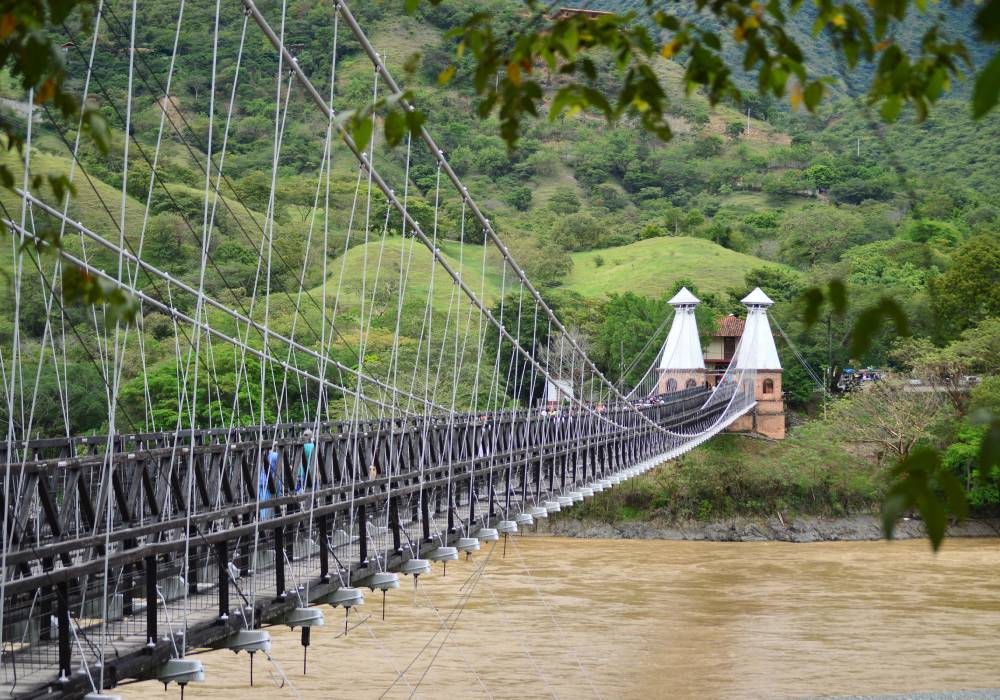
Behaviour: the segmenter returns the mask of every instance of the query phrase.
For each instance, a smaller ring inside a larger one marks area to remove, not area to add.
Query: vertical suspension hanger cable
[[[324,185],[323,224],[323,239],[320,263],[322,268],[321,299],[320,343],[321,355],[318,373],[320,377],[325,376],[328,351],[326,344],[333,335],[333,328],[328,328],[325,320],[327,316],[328,256],[329,237],[330,187],[332,178],[333,152],[332,148],[333,130],[332,118],[328,118],[324,144],[325,168],[325,179],[321,168],[321,181]],[[312,532],[317,490],[320,482],[319,455],[319,432],[322,412],[328,404],[325,385],[320,384],[317,393],[317,402],[314,425],[317,440],[307,472],[307,481],[310,485],[310,512],[305,541],[310,542]],[[339,14],[334,11],[333,45],[331,56],[329,104],[332,114],[336,85],[337,52],[339,35]],[[318,548],[327,548],[329,544],[324,531],[317,539]],[[305,598],[309,602],[309,587],[312,577],[306,577]],[[307,566],[311,569],[311,548]]]
[[[112,366],[113,381],[108,405],[109,413],[109,425],[106,457],[101,479],[101,496],[104,500],[105,514],[105,532],[100,656],[99,687],[104,688],[104,678],[108,615],[108,595],[110,544],[110,537],[113,525],[114,499],[111,494],[111,483],[116,466],[114,456],[117,401],[128,335],[128,323],[123,334],[120,322],[116,319],[114,333],[114,360]],[[126,97],[125,137],[123,143],[121,202],[119,215],[120,245],[124,250],[125,240],[129,146],[128,134],[131,128],[135,43],[135,32],[137,9],[136,0],[132,0],[132,10],[129,52],[129,64]],[[121,283],[124,272],[124,256],[119,253],[118,260],[117,278]]]
[[[200,324],[204,313],[205,279],[208,251],[211,239],[210,217],[210,186],[212,177],[211,158],[214,130],[215,102],[221,0],[216,0],[214,15],[208,125],[208,146],[205,167],[202,244],[200,254],[198,287],[194,317]],[[187,463],[187,485],[184,560],[185,577],[188,582],[192,581],[190,548],[192,511],[196,509],[194,487],[194,477],[197,441],[196,437],[199,371],[201,364],[201,340],[204,334],[201,329],[195,329],[193,348],[189,348],[188,361],[193,361],[193,377],[191,399],[189,403],[189,415],[190,439]],[[190,585],[186,585],[184,600],[184,621],[180,654],[182,658],[186,655],[188,620],[190,609]]]
[[[279,157],[279,140],[282,121],[282,95],[284,52],[280,52],[276,74],[275,121],[268,213],[264,228],[267,247],[264,298],[264,319],[263,348],[266,356],[268,350],[269,340],[268,327],[270,306],[271,260],[273,245],[273,236],[266,233],[273,230],[276,181]],[[259,407],[260,421],[258,433],[258,449],[257,453],[258,479],[253,546],[255,569],[259,544],[259,527],[261,516],[260,502],[261,498],[260,487],[263,449],[265,433],[266,413],[265,392],[266,388],[267,362],[262,359],[260,373],[260,388]],[[283,45],[284,39],[287,0],[281,0],[281,13],[280,36]],[[256,572],[251,582],[252,599],[256,599],[257,583],[258,576]],[[280,489],[280,474],[274,474],[276,489]],[[251,614],[251,626],[255,626],[256,609]],[[268,455],[268,471],[270,471],[270,459]]]
[[[23,248],[24,236],[11,236],[12,256],[14,263],[14,323],[10,362],[8,367],[10,382],[7,391],[7,412],[8,416],[6,455],[6,463],[11,466],[16,460],[16,448],[15,398],[19,368],[20,324],[20,312]],[[0,560],[0,649],[3,649],[3,625],[5,617],[6,598],[5,594],[8,571],[6,564],[7,554],[13,542],[14,532],[9,526],[9,518],[5,515],[3,519]],[[27,193],[30,180],[30,159],[33,109],[29,108],[23,163],[23,190]],[[10,479],[11,469],[4,469],[4,504],[12,503],[10,496]],[[26,223],[27,199],[24,195],[21,200],[20,220],[22,231]],[[33,90],[29,89],[27,103],[33,105]]]

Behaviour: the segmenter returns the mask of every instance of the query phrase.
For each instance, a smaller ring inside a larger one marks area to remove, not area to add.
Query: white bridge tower
[[[676,309],[670,331],[667,337],[657,370],[657,393],[661,395],[682,389],[703,386],[705,382],[705,367],[695,314],[696,307],[701,302],[684,286],[668,303]]]

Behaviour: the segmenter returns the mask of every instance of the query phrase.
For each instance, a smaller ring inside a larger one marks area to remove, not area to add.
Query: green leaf
[[[996,417],[991,420],[988,426],[987,431],[982,439],[979,456],[980,468],[984,473],[988,473],[991,468],[995,466],[1000,466],[1000,417]]]
[[[803,292],[802,296],[805,306],[803,316],[805,324],[807,328],[812,326],[818,321],[821,308],[824,300],[824,296],[822,290],[816,286]]]
[[[996,41],[1000,40],[1000,0],[988,0],[982,6],[975,18],[975,23],[980,32],[980,39],[984,41]]]
[[[925,482],[928,475],[936,470],[940,463],[940,456],[935,449],[924,446],[913,450],[890,471],[893,476],[905,476],[922,475]]]
[[[582,109],[588,106],[588,102],[586,96],[575,86],[571,85],[560,89],[556,94],[552,102],[549,113],[549,119],[554,120],[567,110]]]
[[[856,320],[852,332],[852,338],[851,351],[852,357],[859,359],[870,349],[874,338],[882,328],[887,318],[892,320],[897,334],[901,336],[910,336],[908,319],[904,311],[894,299],[884,296],[877,305],[863,310]]]
[[[852,329],[851,352],[852,358],[861,359],[871,346],[874,337],[882,327],[882,311],[878,306],[865,309],[858,316]]]
[[[980,72],[975,81],[972,100],[973,106],[973,114],[975,118],[981,118],[995,107],[1000,97],[1000,53],[997,53]]]
[[[830,280],[828,287],[828,292],[829,300],[835,314],[841,316],[846,313],[847,305],[847,293],[845,284],[839,279]]]
[[[36,223],[34,234],[36,240],[26,239],[24,242],[24,247],[32,246],[43,253],[54,253],[62,244],[60,232],[60,228],[49,223]]]
[[[570,61],[574,60],[576,55],[579,43],[579,34],[575,23],[569,22],[561,38],[561,43]]]
[[[408,78],[412,79],[416,74],[419,69],[422,58],[422,53],[418,51],[410,54],[404,62],[403,67],[404,73]]]
[[[415,12],[418,7],[420,3],[420,0],[405,0],[405,10],[406,14],[411,15]]]
[[[402,110],[398,109],[392,109],[386,115],[384,121],[384,131],[387,142],[389,146],[395,146],[401,141],[407,130],[407,126],[406,119]]]
[[[490,94],[480,102],[477,108],[478,115],[482,119],[487,119],[498,100],[496,93]]]
[[[93,108],[89,108],[85,110],[83,117],[83,123],[86,130],[102,154],[107,154],[110,146],[110,137],[106,122],[99,112]]]
[[[902,336],[909,336],[910,334],[908,317],[896,300],[890,297],[883,297],[880,302],[879,306],[882,310],[883,314],[892,320],[898,334]]]
[[[366,113],[363,111],[353,115],[350,121],[349,130],[357,148],[362,151],[366,149],[371,139],[373,127],[372,121]]]
[[[409,131],[415,135],[418,135],[423,125],[426,121],[426,115],[418,109],[411,109],[406,112],[406,121]]]
[[[657,24],[663,28],[675,32],[680,29],[680,22],[677,17],[658,11],[655,17]]]
[[[889,490],[882,506],[882,518],[884,534],[891,539],[896,522],[906,509],[915,508],[919,511],[933,549],[937,551],[946,533],[948,511],[953,512],[959,519],[964,518],[967,512],[967,501],[961,483],[954,474],[942,469],[940,452],[924,445],[915,449],[889,472],[895,481]],[[945,501],[938,496],[939,491],[944,493]]]
[[[906,507],[906,499],[904,495],[900,493],[894,493],[884,498],[881,508],[881,517],[884,536],[890,540],[894,538],[894,528],[896,523],[902,515]]]
[[[843,46],[844,55],[849,68],[854,68],[858,61],[861,46],[857,41],[849,40],[845,40]]]
[[[68,196],[76,196],[76,191],[75,185],[69,180],[67,175],[63,174],[47,174],[48,183],[56,198],[61,201]]]
[[[928,82],[926,90],[927,98],[934,103],[941,95],[944,89],[945,84],[947,81],[947,72],[943,69],[936,69],[932,74]]]
[[[455,65],[450,65],[442,71],[438,76],[437,80],[440,85],[445,85],[449,83],[455,74],[456,70]]]
[[[822,32],[826,26],[827,20],[825,16],[819,13],[814,21],[812,26],[811,33],[814,38],[818,36]]]
[[[822,97],[823,91],[822,83],[818,81],[814,81],[805,88],[803,95],[803,100],[808,110],[813,112],[817,108]]]
[[[944,537],[946,529],[946,513],[942,502],[932,494],[926,494],[917,500],[916,505],[922,517],[933,551],[938,550]]]
[[[902,107],[902,99],[897,95],[889,95],[885,100],[881,108],[880,113],[884,120],[888,122],[893,122],[898,116]]]
[[[960,520],[964,520],[967,516],[968,504],[965,492],[960,481],[953,473],[946,471],[941,471],[938,477],[938,484],[946,496],[948,505],[951,512]]]
[[[63,298],[70,303],[79,301],[87,304],[104,306],[106,325],[111,326],[118,322],[127,323],[134,321],[140,308],[137,299],[124,291],[109,280],[92,276],[87,272],[67,262],[63,269],[62,278]]]

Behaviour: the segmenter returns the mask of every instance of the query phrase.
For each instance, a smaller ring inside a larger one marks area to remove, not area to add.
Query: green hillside
[[[695,280],[701,290],[722,293],[741,282],[748,272],[765,264],[762,260],[753,256],[729,250],[707,240],[683,236],[654,238],[623,246],[573,254],[573,268],[565,280],[565,288],[589,297],[628,292],[657,297],[672,291],[679,280]]]
[[[507,151],[494,119],[477,117],[470,56],[459,59],[454,79],[443,88],[436,78],[455,58],[455,41],[446,35],[483,7],[472,0],[422,3],[415,16],[405,17],[398,0],[379,0],[352,8],[399,81],[414,90],[429,129],[514,256],[564,320],[581,333],[599,367],[613,379],[670,312],[665,302],[681,280],[695,283],[707,328],[715,315],[742,312],[736,293],[759,284],[778,302],[773,311],[810,365],[892,364],[894,333],[886,329],[862,359],[849,356],[851,325],[866,302],[888,295],[900,299],[917,334],[929,342],[945,343],[965,328],[937,322],[944,303],[931,289],[965,247],[999,229],[1000,115],[973,122],[964,103],[945,99],[921,125],[908,113],[892,126],[873,124],[852,100],[827,103],[819,115],[798,114],[771,100],[711,107],[704,95],[686,93],[680,63],[658,59],[653,65],[669,96],[673,141],[661,143],[630,122],[609,125],[588,112],[530,122],[516,152]],[[381,377],[426,360],[425,319],[429,319],[434,362],[455,372],[453,335],[470,306],[438,269],[430,317],[423,307],[432,275],[428,251],[401,236],[401,223],[377,191],[369,198],[353,157],[340,145],[334,149],[328,208],[314,209],[325,123],[301,89],[291,90],[274,195],[273,257],[269,282],[257,269],[272,173],[276,55],[251,24],[227,142],[222,201],[216,215],[205,282],[206,292],[262,320],[264,284],[269,283],[268,324],[316,349],[324,327],[318,314],[324,277],[328,303],[338,299],[332,356]],[[196,3],[185,10],[170,105],[143,242],[143,257],[187,284],[198,285],[212,42],[204,41],[215,7]],[[503,297],[516,304],[518,291],[492,251],[483,263],[480,229],[447,186],[438,191],[435,161],[420,144],[388,149],[379,130],[374,163],[398,193],[406,189],[411,212],[429,234],[437,223],[438,247],[488,305],[498,309]],[[127,26],[132,3],[113,0],[98,44],[93,95],[112,131],[112,152],[100,155],[85,141],[80,157],[71,217],[115,240],[123,172],[124,98],[128,80]],[[161,91],[172,48],[177,9],[168,3],[140,2],[129,161],[126,238],[138,247],[163,101]],[[324,95],[329,88],[332,8],[315,0],[290,0],[285,33],[299,64]],[[359,45],[340,28],[334,96],[339,110],[362,108],[371,100],[374,74]],[[802,290],[837,276],[851,284],[851,311],[823,329],[803,327],[795,301]],[[146,359],[163,382],[162,416],[170,416],[178,348],[169,318],[148,310],[143,320]],[[218,151],[244,15],[237,4],[221,7],[213,145]],[[34,124],[32,160],[35,173],[69,171],[72,128],[42,118]],[[99,395],[91,356],[98,356],[100,333],[82,306],[70,309],[68,319],[84,343],[68,352],[93,393]],[[812,410],[815,389],[789,348],[782,347],[789,401],[797,409]],[[35,287],[22,298],[23,342],[40,346],[44,327],[44,295]],[[500,32],[517,32],[522,5],[514,0],[490,3]],[[193,310],[192,300],[140,276],[141,289],[184,310]],[[475,378],[466,375],[476,343],[468,343],[455,384],[470,402]],[[81,90],[86,53],[69,49],[65,55],[71,84]],[[364,316],[372,328],[362,346],[359,318],[361,287],[376,306]],[[619,80],[611,63],[598,61],[596,85],[610,88]],[[408,271],[401,318],[391,300],[399,293],[400,257]],[[401,367],[390,367],[396,322],[400,325]],[[117,258],[89,247],[94,263],[114,270]],[[73,425],[94,430],[104,413],[96,409]],[[141,387],[140,364],[129,361],[123,379]],[[547,100],[561,78],[539,75]],[[231,333],[232,321],[212,312],[212,324]],[[0,198],[17,215],[17,197],[5,190]],[[0,157],[17,172],[17,153],[4,151]],[[71,28],[69,38],[83,46],[85,30]],[[537,353],[549,338],[528,333]],[[272,18],[279,5],[262,1],[261,9]],[[2,80],[3,98],[22,99]],[[12,325],[6,317],[0,335],[8,342]],[[322,257],[322,231],[329,230],[326,258]],[[7,285],[0,306],[13,308]],[[140,391],[132,410],[144,412]],[[9,273],[9,246],[0,264]],[[977,287],[979,298],[998,296]]]
[[[977,40],[978,34],[974,22],[978,7],[978,3],[956,4],[939,3],[922,11],[912,5],[905,21],[890,30],[893,40],[909,51],[914,51],[935,18],[941,17],[952,38],[966,42],[974,65],[981,67],[991,58],[991,50],[988,44]],[[784,29],[803,51],[806,64],[813,75],[840,78],[845,69],[827,40],[817,40],[813,27],[819,10],[811,3],[801,3],[794,13],[788,12],[789,20]],[[671,4],[670,13],[720,34],[724,54],[730,66],[741,66],[744,48],[732,40],[728,32],[720,31],[719,22],[707,12],[699,11],[695,2],[685,0]],[[659,30],[652,21],[643,0],[596,0],[590,7],[596,9],[635,13],[637,22],[644,23],[654,32]],[[838,79],[829,88],[837,92],[856,95],[864,93],[873,70],[873,65],[862,61],[852,73],[849,85]],[[735,73],[743,88],[752,91],[756,88],[757,78],[755,74],[737,69]],[[956,93],[968,93],[969,86],[967,81],[954,86]]]

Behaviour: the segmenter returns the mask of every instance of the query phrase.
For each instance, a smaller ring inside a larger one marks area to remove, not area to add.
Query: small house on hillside
[[[581,8],[561,7],[552,14],[549,18],[554,20],[565,19],[575,16],[581,16],[592,19],[597,19],[601,17],[614,14],[613,12]]]
[[[715,332],[705,352],[704,359],[709,382],[717,385],[730,363],[745,329],[745,319],[739,317],[734,314],[730,314],[719,319]]]
[[[545,406],[549,411],[557,408],[564,403],[571,403],[574,398],[574,394],[572,382],[568,380],[546,380],[544,395]]]

